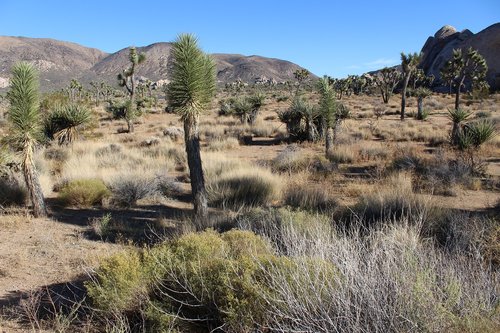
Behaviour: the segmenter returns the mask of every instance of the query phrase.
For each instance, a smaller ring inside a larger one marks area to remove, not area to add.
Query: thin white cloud
[[[346,68],[352,70],[370,70],[379,69],[385,67],[393,66],[398,64],[399,62],[398,60],[386,58],[380,58],[369,62],[347,66]]]
[[[373,61],[362,64],[366,67],[381,66],[383,66],[395,65],[399,62],[397,60],[393,59],[384,58],[380,58]]]

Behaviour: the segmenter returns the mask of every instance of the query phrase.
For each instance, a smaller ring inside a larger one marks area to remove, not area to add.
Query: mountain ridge
[[[128,59],[129,46],[113,53],[107,53],[98,49],[84,46],[76,43],[56,40],[49,38],[38,38],[7,36],[0,36],[0,88],[6,88],[12,65],[19,61],[27,61],[33,64],[40,72],[42,90],[48,90],[61,88],[68,85],[71,79],[77,79],[88,85],[92,81],[103,81],[116,86],[116,75],[129,66]],[[238,80],[249,83],[268,80],[274,82],[293,80],[293,72],[303,67],[289,61],[256,55],[247,56],[239,54],[212,53],[217,66],[217,78],[220,83],[226,83]],[[137,47],[138,51],[146,53],[146,61],[137,67],[137,76],[154,81],[168,82],[170,75],[170,67],[171,63],[170,52],[172,44],[168,42],[157,42],[149,45]]]

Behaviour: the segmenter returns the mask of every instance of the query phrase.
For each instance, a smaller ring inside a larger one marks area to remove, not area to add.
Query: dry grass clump
[[[160,175],[167,175],[167,168],[176,166],[178,162],[178,154],[172,154],[172,149],[176,150],[172,144],[163,142],[161,145],[153,147],[125,147],[113,143],[109,144],[92,142],[86,142],[84,143],[76,143],[72,149],[72,153],[63,166],[60,177],[59,182],[66,182],[76,179],[86,178],[89,179],[100,179],[107,183],[111,182],[113,178],[119,177],[126,179],[136,175],[140,175],[151,178]]]
[[[222,157],[217,154],[204,155],[204,170],[210,204],[219,207],[227,207],[237,209],[248,206],[267,205],[279,200],[281,191],[282,179],[268,170],[257,166],[247,164],[234,160]]]
[[[387,146],[378,145],[370,142],[363,142],[359,148],[359,155],[362,160],[369,161],[378,161],[387,159],[391,153]]]
[[[412,180],[411,175],[404,173],[399,173],[391,176],[380,184],[375,191],[362,194],[354,210],[361,220],[369,224],[382,220],[398,219],[404,217],[409,219],[414,222],[419,222],[423,221],[427,218],[428,210],[428,198],[423,197],[413,193]]]
[[[353,163],[357,161],[359,156],[357,151],[355,149],[354,150],[352,145],[346,145],[342,144],[344,145],[338,145],[334,146],[334,148],[328,155],[328,159],[333,162],[338,163],[344,164],[345,163]]]
[[[328,188],[323,185],[315,185],[311,186],[304,182],[295,182],[288,185],[284,191],[283,197],[284,203],[289,206],[295,208],[299,208],[308,211],[313,211],[324,212],[331,211],[337,207],[338,203],[337,199],[328,192]]]
[[[269,171],[261,168],[250,167],[235,170],[230,172],[224,173],[213,179],[208,179],[207,189],[209,194],[209,201],[212,206],[225,207],[236,209],[244,207],[250,207],[264,205],[268,205],[280,199],[282,181],[279,176],[273,174]]]
[[[239,141],[235,138],[231,137],[227,137],[225,138],[221,138],[213,140],[210,140],[207,145],[206,150],[211,151],[223,151],[233,149],[239,146]]]
[[[443,110],[445,109],[445,105],[441,102],[437,100],[437,99],[433,97],[429,97],[424,100],[424,106],[433,110]]]

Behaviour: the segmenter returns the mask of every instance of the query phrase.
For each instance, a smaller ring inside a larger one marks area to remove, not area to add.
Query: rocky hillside
[[[438,30],[433,37],[429,37],[422,49],[424,56],[421,65],[428,75],[432,74],[438,77],[441,68],[447,60],[451,58],[453,49],[463,48],[464,49],[471,47],[478,50],[480,54],[484,57],[488,65],[487,79],[491,87],[497,90],[500,90],[500,23],[497,23],[475,34],[467,29],[459,32],[452,26],[447,25]]]
[[[257,56],[247,56],[235,54],[212,54],[217,64],[217,78],[220,83],[233,82],[239,79],[248,83],[254,83],[256,79],[262,81],[269,80],[273,80],[277,82],[285,81],[294,79],[293,72],[302,68],[294,63],[278,59],[268,58]],[[137,75],[147,78],[153,81],[166,80],[170,78],[169,71],[171,60],[170,56],[171,44],[163,42],[154,44],[144,47],[139,47],[138,51],[146,54],[146,60],[137,69]],[[121,70],[128,67],[128,57],[129,51],[127,47],[117,52],[109,55],[92,67],[86,77],[87,81],[90,79],[100,78],[109,82],[114,82],[116,79],[116,74]]]
[[[48,90],[62,87],[67,85],[71,79],[76,78],[85,83],[95,80],[102,80],[112,84],[116,84],[116,75],[128,66],[128,47],[114,53],[108,54],[99,50],[82,46],[77,44],[47,39],[42,39],[18,37],[0,37],[0,89],[7,87],[11,68],[14,63],[22,60],[31,62],[40,70],[43,90]],[[217,64],[217,76],[220,83],[232,82],[240,79],[245,82],[252,83],[256,81],[272,80],[277,82],[293,80],[293,72],[302,67],[287,61],[257,56],[248,56],[228,54],[213,54]],[[146,53],[146,61],[138,67],[137,75],[154,81],[169,80],[170,49],[172,44],[162,42],[143,47],[138,47],[138,51]]]
[[[35,65],[41,73],[41,85],[45,90],[62,86],[67,81],[73,78],[81,76],[97,63],[104,58],[107,54],[99,50],[82,46],[74,43],[64,42],[51,39],[28,38],[22,37],[12,37],[0,36],[0,88],[7,86],[12,65],[20,60],[27,61]]]

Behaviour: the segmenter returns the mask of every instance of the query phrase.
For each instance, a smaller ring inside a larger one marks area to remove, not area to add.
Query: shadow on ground
[[[89,277],[81,276],[71,282],[57,283],[40,287],[36,290],[19,292],[11,292],[0,299],[0,314],[7,318],[17,321],[22,327],[38,328],[45,322],[52,322],[57,317],[63,316],[74,321],[83,320],[86,316],[88,308],[86,304],[86,292],[84,283]]]

